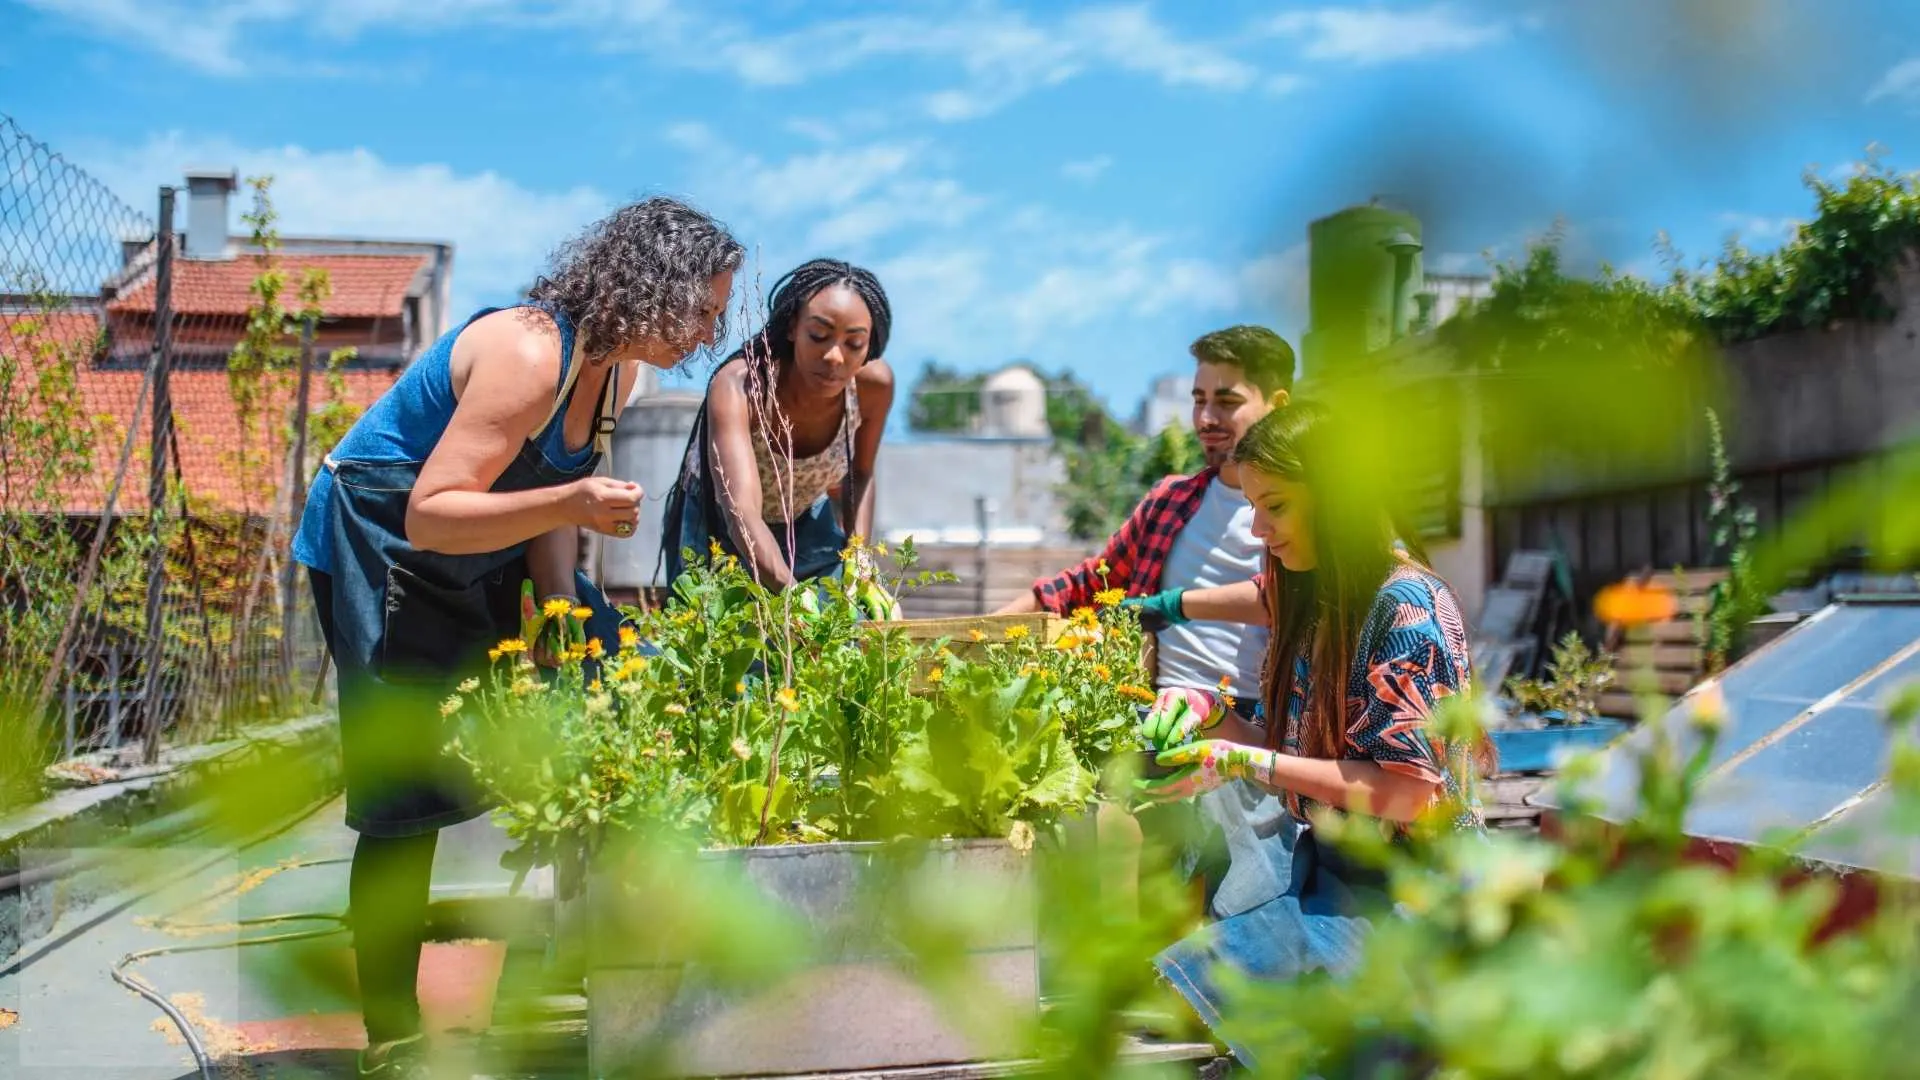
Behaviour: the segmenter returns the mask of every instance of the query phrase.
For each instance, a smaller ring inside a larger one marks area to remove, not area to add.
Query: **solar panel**
[[[1710,770],[1722,769],[1735,757],[1745,755],[1732,769],[1706,783],[1688,821],[1690,833],[1753,842],[1773,828],[1804,828],[1862,791],[1885,771],[1886,737],[1878,704],[1893,687],[1920,676],[1920,659],[1909,658],[1876,675],[1874,671],[1920,640],[1920,604],[1846,603],[1830,606],[1729,669],[1718,682],[1729,720],[1711,756]],[[1603,816],[1616,821],[1633,812],[1638,781],[1637,759],[1663,731],[1684,755],[1700,745],[1692,723],[1693,703],[1684,701],[1659,720],[1636,731],[1610,751],[1594,788]],[[1844,700],[1814,708],[1844,690]]]
[[[1900,821],[1894,794],[1885,789],[1875,789],[1857,804],[1812,834],[1799,850],[1807,858],[1841,866],[1873,870],[1909,878],[1920,878],[1920,821]]]

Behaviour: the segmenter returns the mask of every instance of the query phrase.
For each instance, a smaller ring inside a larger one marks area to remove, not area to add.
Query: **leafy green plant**
[[[774,594],[752,579],[736,559],[718,553],[677,580],[671,602],[659,611],[639,613],[617,643],[575,640],[550,673],[534,666],[527,640],[501,642],[488,678],[472,680],[442,706],[457,728],[455,746],[498,802],[520,866],[578,863],[618,835],[665,828],[695,844],[741,845],[927,837],[1033,836],[1086,807],[1099,767],[1130,739],[1135,703],[1142,697],[1138,627],[1132,615],[1115,607],[1079,613],[1056,641],[1039,642],[1021,625],[1001,641],[917,640],[902,623],[871,620],[890,594],[940,577],[914,570],[918,555],[909,543],[897,553],[849,547],[840,577]]]
[[[1639,776],[1631,807],[1612,807],[1618,825],[1601,819],[1593,791],[1597,758],[1580,758],[1563,775],[1556,838],[1431,834],[1390,844],[1352,819],[1326,818],[1316,826],[1362,861],[1384,868],[1403,917],[1376,919],[1359,966],[1343,978],[1239,985],[1229,1005],[1228,1028],[1259,1055],[1259,1075],[1520,1078],[1682,1077],[1699,1080],[1765,1075],[1804,1078],[1911,1075],[1917,1040],[1909,1013],[1920,983],[1912,897],[1888,887],[1878,908],[1838,938],[1827,934],[1841,886],[1833,876],[1812,875],[1792,857],[1794,836],[1774,836],[1779,846],[1744,850],[1724,866],[1698,860],[1683,826],[1727,718],[1716,702],[1704,698],[1690,723],[1673,732],[1658,724],[1623,763]],[[1920,748],[1896,738],[1885,791],[1892,807],[1887,842],[1909,845],[1920,817]],[[1916,699],[1910,688],[1891,710],[1890,723],[1905,725]]]
[[[1540,714],[1559,713],[1559,718],[1551,722],[1569,725],[1581,724],[1598,714],[1600,697],[1615,680],[1615,663],[1612,654],[1592,651],[1577,631],[1569,631],[1555,646],[1543,679],[1516,678],[1508,680],[1505,690],[1519,708]]]
[[[1722,671],[1740,650],[1751,620],[1767,610],[1767,598],[1757,582],[1752,549],[1757,533],[1756,511],[1739,499],[1739,486],[1732,476],[1720,419],[1712,409],[1705,413],[1709,430],[1712,474],[1708,487],[1709,502],[1708,521],[1714,552],[1713,562],[1727,566],[1727,576],[1711,586],[1706,616],[1706,666],[1708,673]]]

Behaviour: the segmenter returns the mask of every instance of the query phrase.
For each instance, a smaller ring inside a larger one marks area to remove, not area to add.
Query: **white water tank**
[[[601,584],[613,590],[631,590],[664,584],[660,545],[663,503],[678,476],[685,448],[704,397],[696,393],[670,392],[642,396],[624,409],[613,439],[611,471],[614,477],[639,483],[645,492],[636,534],[630,539],[602,537]]]
[[[980,435],[994,437],[1043,438],[1049,434],[1046,409],[1046,384],[1032,369],[1023,365],[1013,365],[991,375],[984,382],[981,393]]]

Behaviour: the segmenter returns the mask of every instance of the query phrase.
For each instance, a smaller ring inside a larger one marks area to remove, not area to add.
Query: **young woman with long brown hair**
[[[1288,979],[1317,969],[1339,974],[1356,960],[1369,913],[1390,908],[1380,874],[1347,861],[1331,846],[1317,842],[1310,821],[1320,811],[1368,815],[1398,829],[1424,815],[1445,814],[1460,829],[1483,824],[1470,784],[1480,747],[1447,744],[1428,729],[1440,701],[1467,691],[1471,672],[1464,621],[1450,587],[1431,570],[1410,530],[1397,527],[1385,477],[1362,461],[1361,442],[1338,427],[1325,405],[1301,401],[1278,410],[1249,428],[1236,450],[1243,490],[1254,507],[1253,530],[1267,548],[1265,592],[1272,630],[1263,683],[1265,746],[1205,738],[1207,723],[1224,710],[1180,703],[1167,715],[1149,717],[1146,728],[1164,750],[1158,762],[1180,768],[1172,776],[1140,785],[1143,799],[1156,802],[1189,798],[1237,781],[1279,794],[1293,812],[1293,831],[1269,839],[1274,857],[1291,859],[1286,891],[1252,908],[1226,915],[1161,953],[1155,965],[1211,1027],[1222,1018],[1213,968],[1223,962],[1255,978]]]

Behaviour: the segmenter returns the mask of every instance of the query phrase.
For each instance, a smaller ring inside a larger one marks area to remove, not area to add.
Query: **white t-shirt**
[[[1261,569],[1263,548],[1251,531],[1252,507],[1240,491],[1230,487],[1216,476],[1208,486],[1196,511],[1175,538],[1159,584],[1162,589],[1190,589],[1235,584],[1249,580]],[[1159,632],[1157,686],[1216,689],[1222,676],[1229,678],[1228,692],[1249,706],[1258,699],[1260,676],[1268,638],[1267,628],[1236,623],[1194,620]]]

